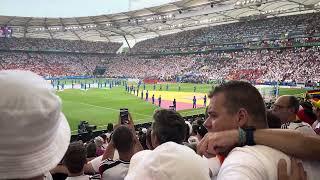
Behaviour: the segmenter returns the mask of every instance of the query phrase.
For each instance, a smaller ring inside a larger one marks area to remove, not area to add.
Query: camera
[[[79,125],[78,126],[78,133],[84,133],[91,132],[95,130],[96,130],[97,126],[95,125],[91,125],[86,121],[81,121]]]
[[[128,109],[126,108],[121,108],[120,111],[120,116],[121,124],[129,124]]]

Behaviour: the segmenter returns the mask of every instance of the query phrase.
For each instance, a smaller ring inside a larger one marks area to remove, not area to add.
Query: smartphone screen
[[[121,124],[129,124],[128,113],[128,109],[126,108],[121,108],[120,111]]]

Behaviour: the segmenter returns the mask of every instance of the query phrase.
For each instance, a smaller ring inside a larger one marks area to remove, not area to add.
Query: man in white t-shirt
[[[293,96],[288,95],[284,95],[279,97],[274,104],[272,108],[272,113],[280,119],[282,124],[281,128],[284,129],[289,129],[296,130],[304,134],[315,135],[317,135],[316,134],[312,128],[308,123],[303,122],[298,118],[297,114],[299,110],[299,102],[297,98]]]
[[[103,180],[123,180],[124,178],[127,174],[129,167],[131,158],[135,153],[138,145],[141,151],[142,149],[141,145],[136,136],[135,136],[130,128],[126,126],[121,126],[117,128],[116,128],[111,138],[111,140],[107,147],[106,151],[104,155],[104,156],[108,158],[102,162],[99,168],[99,172],[101,175]],[[115,160],[113,160],[109,157],[107,157],[109,153],[110,155],[114,154],[116,148],[119,154],[119,159]]]
[[[269,147],[255,144],[253,137],[253,133],[255,129],[261,129],[268,128],[265,106],[264,102],[258,90],[253,86],[250,83],[238,81],[231,81],[216,87],[209,95],[210,101],[208,112],[209,116],[204,123],[209,132],[217,132],[221,131],[241,128],[245,132],[245,136],[240,136],[241,142],[245,142],[249,145],[254,145],[256,146],[231,147],[219,150],[220,154],[218,157],[221,163],[221,167],[218,174],[214,174],[217,179],[228,179],[226,180],[239,179],[268,180],[277,180],[278,178],[277,165],[280,159],[286,159],[289,169],[290,165],[289,156],[279,151]],[[320,169],[320,162],[308,162],[304,161],[303,165],[308,175],[308,179],[318,179],[320,176],[320,172],[316,169]]]

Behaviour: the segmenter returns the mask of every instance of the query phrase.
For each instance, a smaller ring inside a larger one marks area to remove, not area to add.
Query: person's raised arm
[[[128,115],[129,119],[129,123],[128,126],[131,130],[133,134],[134,140],[134,147],[135,153],[136,153],[143,150],[143,147],[140,142],[136,135],[136,132],[135,131],[133,119],[130,113]]]
[[[254,132],[254,140],[256,144],[268,146],[281,151],[287,154],[298,158],[314,160],[320,160],[320,136],[310,136],[304,135],[297,131],[280,129],[259,129]],[[203,155],[210,156],[224,152],[225,149],[229,149],[236,146],[239,146],[240,142],[239,134],[239,130],[230,130],[226,131],[212,133],[207,133],[203,139],[199,142],[197,149],[199,154]]]

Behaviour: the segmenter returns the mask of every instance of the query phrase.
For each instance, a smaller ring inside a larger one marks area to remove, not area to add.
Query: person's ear
[[[297,114],[295,112],[295,109],[293,108],[288,108],[288,111],[291,113]]]
[[[153,144],[151,144],[153,148],[155,148],[160,145],[159,141],[155,133],[154,132],[153,130],[151,133],[151,143]]]
[[[243,108],[242,109],[241,107],[237,113],[237,123],[239,127],[243,127],[248,124],[249,118],[249,116],[247,110]]]

